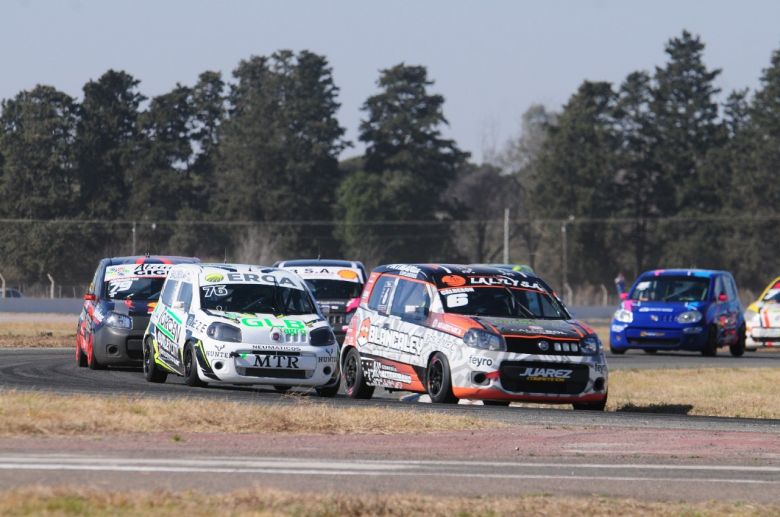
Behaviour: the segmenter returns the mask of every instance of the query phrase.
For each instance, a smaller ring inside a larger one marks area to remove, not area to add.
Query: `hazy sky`
[[[435,84],[432,90],[446,96],[445,113],[451,124],[447,133],[480,162],[484,150],[499,146],[518,131],[520,115],[534,102],[558,109],[584,79],[620,82],[629,72],[639,69],[651,70],[665,61],[664,42],[686,29],[701,36],[706,45],[706,64],[724,69],[717,84],[726,92],[736,88],[755,88],[773,50],[780,48],[780,0],[663,0],[570,0],[508,1],[411,0],[401,1],[341,0],[215,1],[193,0],[2,0],[0,11],[0,98],[7,98],[38,83],[49,84],[80,98],[82,85],[111,68],[124,70],[141,80],[141,91],[149,97],[166,92],[178,82],[191,85],[204,70],[221,70],[227,79],[239,60],[283,48],[306,49],[326,55],[332,65],[342,104],[339,117],[349,139],[356,143],[361,103],[374,92],[379,70],[401,62],[426,65]],[[344,153],[356,154],[360,146]]]

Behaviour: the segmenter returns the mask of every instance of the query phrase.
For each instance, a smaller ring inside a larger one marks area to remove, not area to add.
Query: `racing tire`
[[[486,406],[503,406],[507,407],[509,406],[511,401],[491,400],[483,400],[483,404]]]
[[[644,349],[644,353],[647,354],[652,355],[657,353],[657,350],[655,349]]]
[[[184,380],[189,387],[203,387],[207,385],[199,378],[198,369],[198,360],[193,346],[190,342],[185,345],[183,356]]]
[[[626,353],[626,349],[618,349],[611,346],[610,347],[610,353],[614,355],[622,355]]]
[[[701,355],[708,357],[713,357],[717,355],[717,329],[714,325],[710,325],[708,333],[707,340],[704,347],[701,351]]]
[[[607,395],[602,400],[597,402],[577,403],[572,404],[574,410],[597,411],[604,411],[607,403]]]
[[[77,342],[76,347],[76,356],[78,368],[79,367],[83,368],[88,366],[88,360],[87,356],[84,352],[80,345]]]
[[[449,364],[445,356],[440,352],[435,352],[429,361],[426,373],[426,379],[425,386],[432,403],[438,403],[453,404],[459,402],[452,392],[451,375]]]
[[[147,338],[144,342],[143,347],[143,370],[146,381],[154,383],[163,383],[166,381],[168,373],[159,367],[154,360],[154,353],[151,338]]]
[[[745,328],[743,325],[738,331],[738,338],[737,343],[729,347],[730,352],[733,357],[739,357],[743,356],[746,349],[745,344],[746,339]]]
[[[278,385],[274,385],[273,387],[276,392],[281,393],[285,393],[289,391],[292,387],[293,386]]]
[[[360,354],[354,347],[350,347],[345,356],[342,370],[345,383],[345,390],[348,397],[355,399],[370,399],[373,395],[374,391],[374,387],[366,384],[362,370]]]
[[[318,386],[314,389],[319,397],[331,398],[335,397],[338,393],[341,386],[341,376],[336,377],[336,381],[331,383],[324,386]]]
[[[87,355],[87,364],[90,370],[101,370],[105,369],[105,365],[102,365],[98,360],[95,354],[94,349],[94,343],[92,343],[92,353]],[[90,340],[92,341],[92,336],[91,335]]]

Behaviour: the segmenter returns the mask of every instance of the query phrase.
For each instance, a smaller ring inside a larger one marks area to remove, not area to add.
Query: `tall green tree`
[[[77,120],[77,105],[74,99],[52,87],[40,85],[29,91],[20,92],[13,99],[3,100],[0,118],[0,154],[3,158],[0,179],[0,194],[4,201],[0,206],[0,216],[11,219],[31,220],[36,219],[57,219],[73,217],[77,211],[73,200],[79,189],[73,152]],[[0,267],[9,279],[25,281],[45,281],[45,274],[50,273],[58,277],[83,274],[79,267],[77,238],[82,229],[69,225],[35,222],[8,222],[0,226]]]
[[[338,89],[334,82],[331,69],[325,57],[306,51],[295,54],[290,51],[280,51],[269,57],[256,56],[240,63],[233,74],[237,82],[231,87],[229,116],[220,130],[220,142],[217,214],[226,218],[255,221],[304,221],[327,220],[333,215],[330,210],[340,178],[337,157],[346,144],[342,138],[344,131],[336,119]],[[308,254],[327,253],[333,244],[331,237],[302,224],[276,230],[278,254],[295,252]]]
[[[76,146],[81,188],[81,207],[86,217],[112,219],[124,206],[129,196],[127,176],[137,152],[139,130],[138,123],[139,105],[145,98],[138,90],[139,81],[126,72],[109,70],[96,81],[90,81],[83,87],[84,97],[81,105]]]
[[[616,171],[616,154],[618,146],[614,118],[616,95],[609,83],[585,81],[567,103],[551,128],[539,163],[533,202],[547,218],[571,220],[566,226],[566,240],[567,244],[566,263],[569,283],[606,282],[615,274],[615,264],[610,254],[607,258],[603,252],[608,246],[608,237],[604,225],[588,223],[587,220],[608,217],[614,210],[616,201],[611,194]],[[556,272],[561,272],[562,262]],[[563,258],[562,249],[558,256]]]
[[[367,246],[374,250],[373,259],[377,261],[400,260],[445,260],[453,256],[445,233],[436,222],[449,216],[451,208],[445,195],[448,185],[455,179],[457,171],[466,161],[468,154],[460,150],[454,141],[443,137],[442,129],[448,124],[443,112],[444,96],[429,93],[428,89],[433,83],[427,76],[426,67],[402,64],[381,71],[377,84],[381,92],[368,98],[362,108],[367,117],[361,122],[359,139],[366,144],[364,171],[348,179],[340,192],[339,207],[345,222],[339,233],[349,251],[358,250]],[[367,228],[360,225],[367,220],[424,221],[422,225],[401,224],[397,227],[385,225],[380,228]],[[376,205],[381,190],[381,211]],[[349,193],[361,192],[367,195],[354,197]]]

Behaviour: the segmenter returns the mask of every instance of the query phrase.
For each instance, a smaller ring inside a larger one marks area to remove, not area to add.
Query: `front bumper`
[[[105,365],[138,365],[142,360],[142,345],[144,333],[149,322],[149,316],[131,316],[133,324],[133,329],[119,329],[104,325],[95,330],[93,337],[93,347],[94,353],[99,363]]]
[[[202,347],[199,351],[200,377],[207,382],[219,381],[234,384],[254,384],[319,387],[331,384],[339,376],[338,357],[338,345],[315,347],[307,345],[281,346],[224,343],[206,339],[202,341]]]
[[[607,398],[608,384],[608,369],[603,353],[592,356],[533,355],[502,352],[481,352],[478,357],[483,359],[483,362],[469,360],[469,367],[453,371],[453,394],[459,398],[489,400],[505,400],[548,403],[567,403],[598,402]],[[475,362],[481,365],[475,367]]]
[[[753,327],[747,329],[745,344],[746,348],[753,349],[761,347],[780,347],[780,327]]]
[[[612,323],[610,333],[610,348],[620,350],[632,349],[663,350],[684,350],[701,351],[706,345],[708,337],[706,328],[701,324],[684,327],[667,328],[645,327]]]

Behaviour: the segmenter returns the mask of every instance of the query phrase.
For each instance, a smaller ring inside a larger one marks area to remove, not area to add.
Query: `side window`
[[[382,276],[376,281],[368,304],[369,308],[382,313],[387,313],[390,296],[393,286],[395,283],[395,278],[388,276]]]
[[[192,284],[188,282],[181,282],[181,286],[178,292],[176,299],[177,302],[181,302],[183,311],[189,312],[191,304],[192,294]]]
[[[104,285],[103,280],[104,270],[102,262],[97,269],[91,285],[89,286],[88,291],[89,292],[96,295],[102,295],[103,285]]]
[[[170,307],[173,303],[177,285],[178,285],[178,281],[172,280],[167,280],[164,287],[160,298],[163,304],[164,305]]]
[[[425,284],[420,282],[415,282],[401,279],[396,289],[396,293],[393,298],[393,302],[391,310],[391,314],[396,316],[417,319],[424,319],[426,313],[430,305],[430,299]]]

